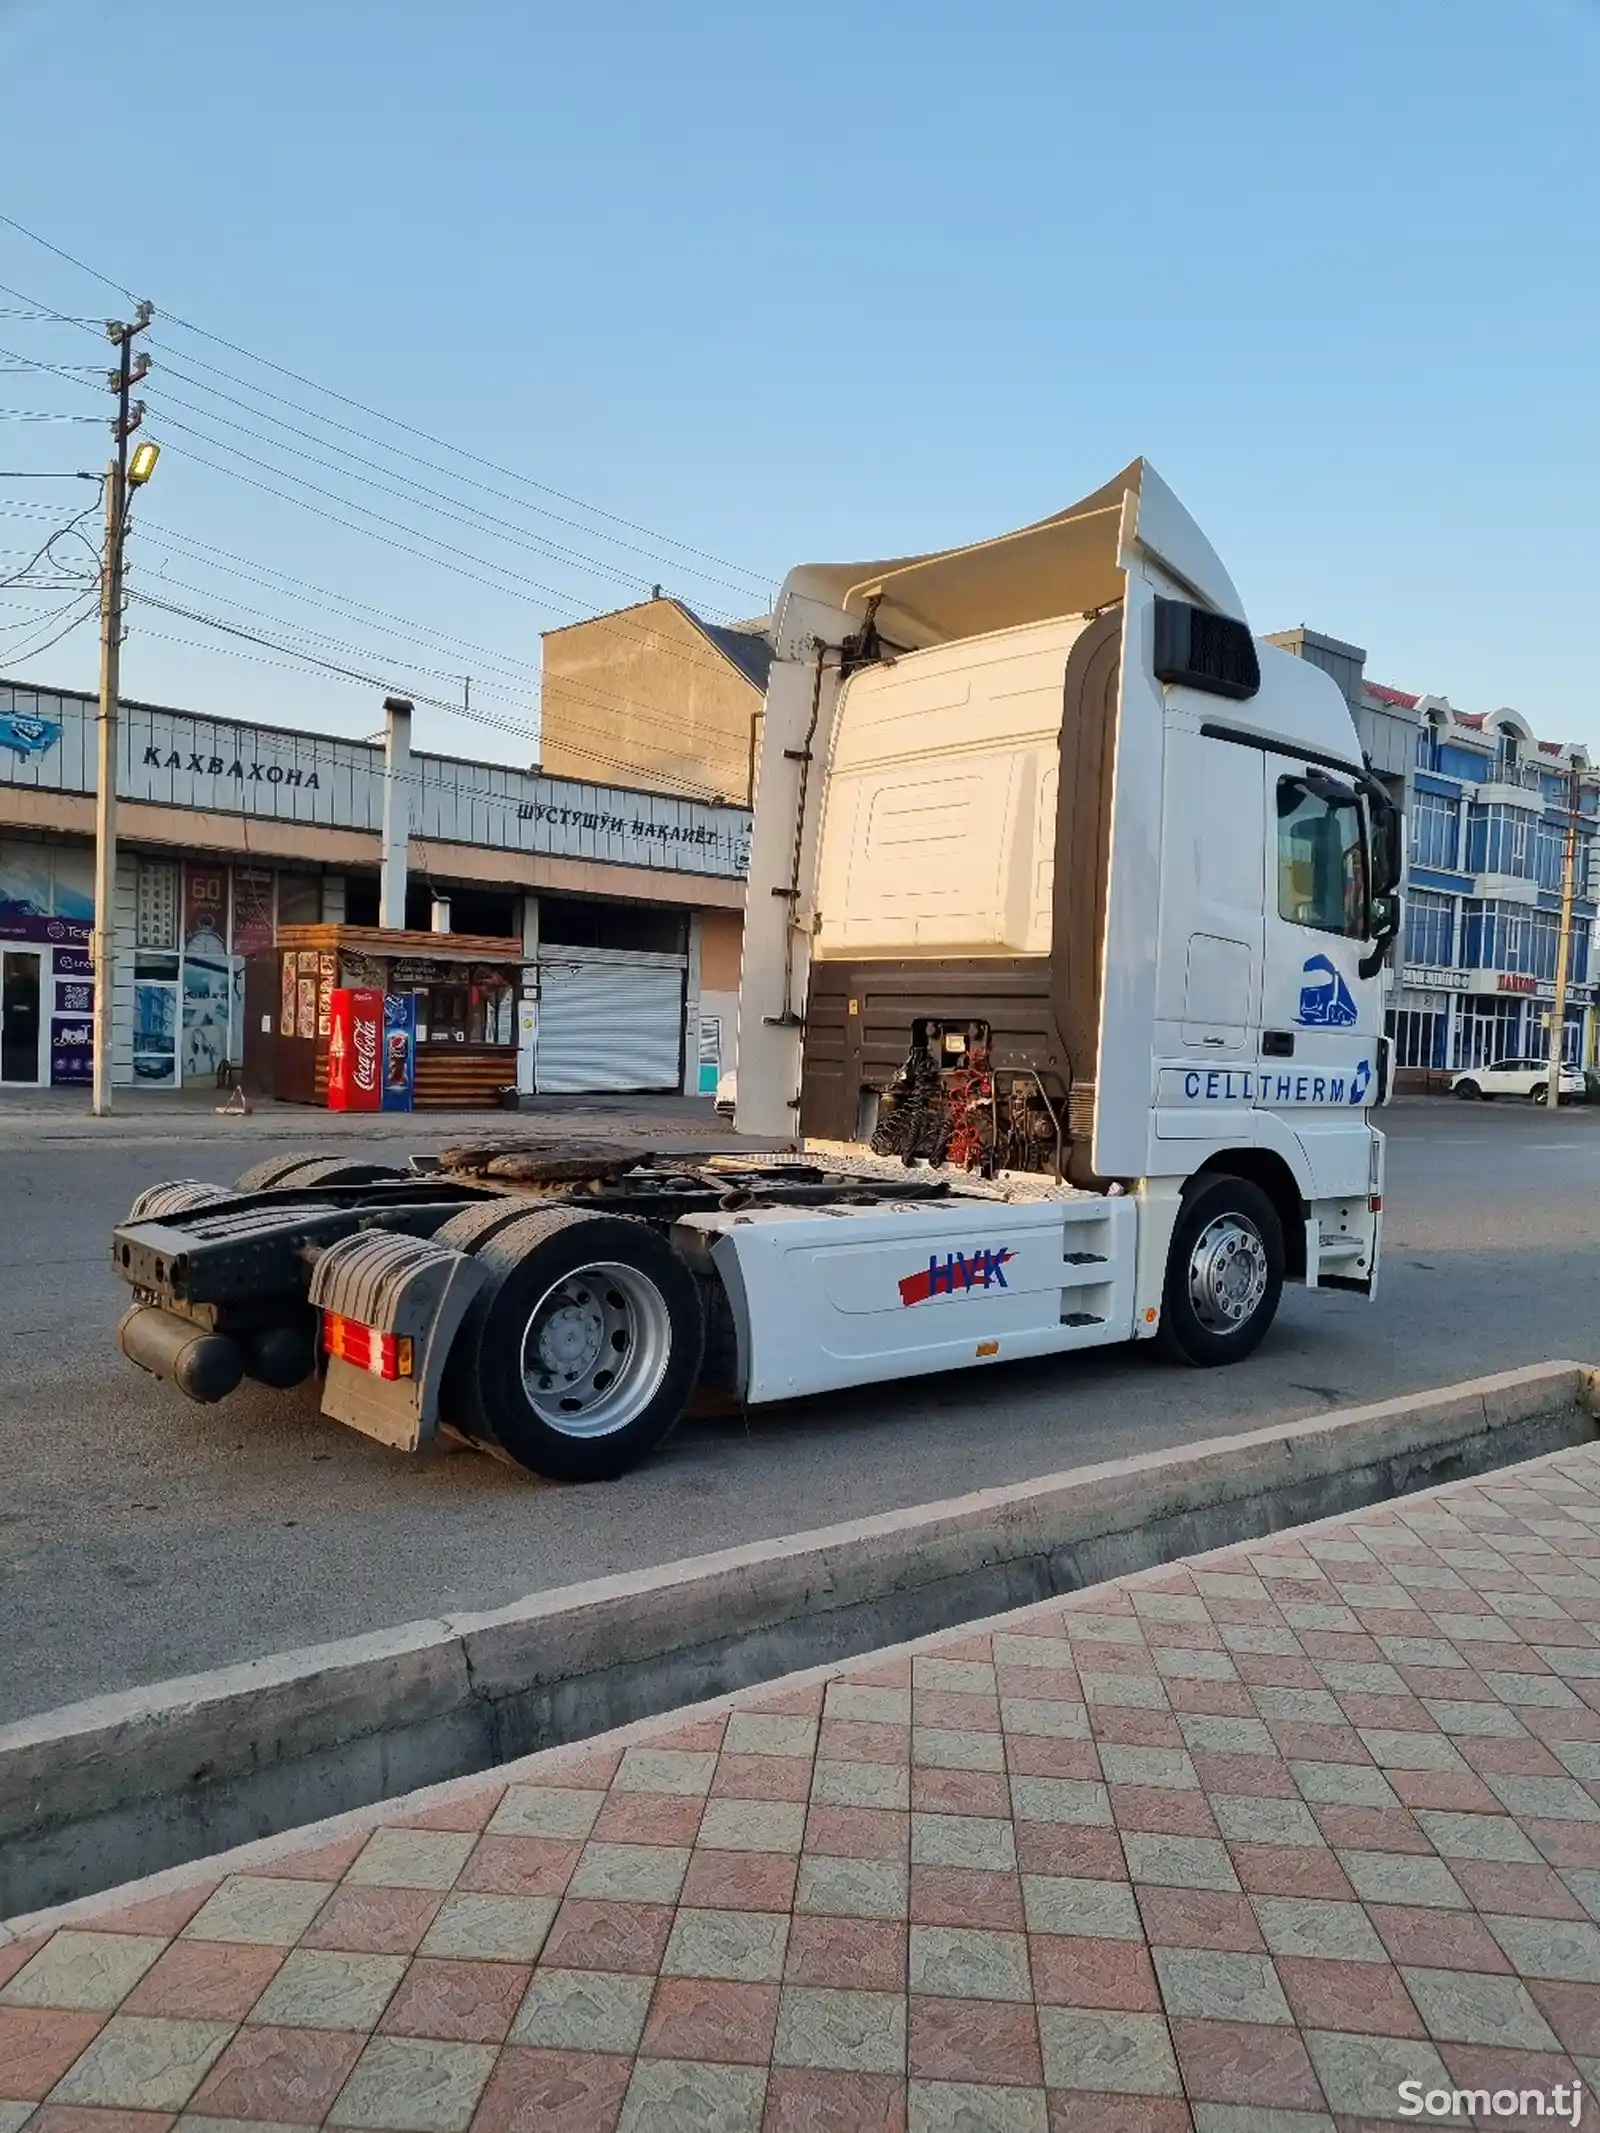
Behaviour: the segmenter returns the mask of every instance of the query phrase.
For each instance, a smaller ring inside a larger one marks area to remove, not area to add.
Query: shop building
[[[244,1062],[247,1006],[259,1026],[268,1009],[245,993],[251,962],[281,971],[280,942],[320,958],[313,976],[322,993],[321,947],[297,929],[340,928],[339,952],[359,955],[358,932],[377,926],[385,788],[403,782],[408,829],[405,924],[419,936],[403,976],[422,1003],[417,1055],[502,1050],[525,1093],[618,1090],[709,1091],[736,1059],[738,973],[750,820],[745,808],[416,752],[391,780],[383,747],[125,702],[121,716],[113,1081],[153,1089],[215,1083]],[[89,1080],[96,703],[87,695],[0,682],[0,1082],[13,1087]],[[313,1038],[325,1039],[326,1002],[316,997]],[[470,952],[470,936],[493,944],[494,954]]]
[[[1272,640],[1335,673],[1352,705],[1365,749],[1404,807],[1407,843],[1403,926],[1387,1017],[1401,1088],[1442,1087],[1451,1073],[1509,1058],[1547,1055],[1560,933],[1564,858],[1569,822],[1577,829],[1574,900],[1563,1048],[1571,1063],[1594,1067],[1600,1035],[1593,937],[1600,886],[1600,780],[1581,746],[1537,739],[1525,718],[1509,708],[1483,713],[1458,712],[1443,696],[1417,695],[1365,680],[1361,649],[1304,629]]]

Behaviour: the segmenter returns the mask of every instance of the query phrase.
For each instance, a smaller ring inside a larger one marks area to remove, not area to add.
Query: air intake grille
[[[1260,669],[1255,643],[1246,623],[1186,603],[1158,597],[1155,602],[1154,672],[1163,684],[1186,686],[1234,700],[1243,700],[1254,696],[1260,689]]]

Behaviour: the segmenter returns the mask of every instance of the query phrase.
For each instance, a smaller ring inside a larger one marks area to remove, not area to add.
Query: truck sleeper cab
[[[231,1190],[183,1182],[146,1193],[113,1239],[114,1266],[136,1295],[119,1337],[129,1357],[199,1398],[225,1397],[245,1376],[282,1386],[321,1371],[325,1413],[404,1449],[448,1426],[508,1460],[557,1479],[605,1478],[635,1463],[707,1392],[751,1404],[1153,1335],[1192,1364],[1241,1359],[1269,1328],[1285,1278],[1374,1292],[1381,1248],[1382,1140],[1367,1115],[1387,1090],[1379,968],[1398,923],[1395,811],[1359,753],[1348,708],[1331,678],[1252,637],[1222,564],[1159,477],[1139,461],[1068,513],[979,547],[878,565],[808,566],[790,574],[777,607],[747,900],[736,1126],[789,1152],[688,1156],[493,1138],[393,1171],[340,1158],[273,1158]]]

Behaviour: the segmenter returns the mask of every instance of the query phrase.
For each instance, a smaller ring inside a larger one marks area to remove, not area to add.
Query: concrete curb
[[[1155,1565],[1592,1439],[1600,1406],[1600,1374],[1576,1362],[1551,1362],[1401,1399],[1041,1479],[534,1596],[496,1612],[426,1621],[78,1704],[0,1728],[0,1918],[72,1899],[192,1859],[760,1682],[934,1632]]]

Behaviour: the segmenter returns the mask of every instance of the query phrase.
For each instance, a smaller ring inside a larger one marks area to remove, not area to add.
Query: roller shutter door
[[[535,1082],[540,1093],[676,1090],[680,1086],[685,973],[681,961],[637,962],[586,959],[577,954],[541,963]]]

